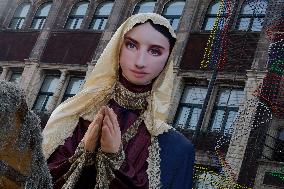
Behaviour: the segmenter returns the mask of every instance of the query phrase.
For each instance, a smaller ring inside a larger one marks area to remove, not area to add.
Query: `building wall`
[[[139,0],[116,0],[113,7],[104,31],[89,30],[88,27],[93,17],[94,12],[102,0],[90,1],[86,15],[79,30],[63,29],[73,6],[80,0],[69,1],[65,0],[54,0],[43,29],[37,30],[29,29],[36,11],[45,0],[35,1],[22,0],[14,1],[2,0],[0,4],[0,42],[6,49],[5,53],[0,54],[0,67],[1,79],[9,80],[13,72],[21,70],[22,76],[19,84],[26,93],[29,108],[33,107],[46,74],[57,74],[59,78],[51,103],[47,108],[43,123],[45,123],[48,116],[59,104],[70,79],[70,75],[79,75],[88,77],[103,50],[120,24],[130,16]],[[199,137],[193,133],[182,130],[186,136],[194,141],[196,145],[196,164],[212,166],[217,166],[213,145],[221,136],[208,133],[219,90],[224,87],[232,89],[239,88],[244,88],[244,99],[238,108],[249,114],[237,120],[232,138],[227,143],[224,148],[224,153],[228,151],[226,160],[231,167],[235,175],[239,175],[245,154],[250,132],[250,125],[253,119],[256,109],[251,103],[255,99],[253,94],[265,75],[269,41],[265,31],[257,32],[239,32],[234,29],[236,25],[241,6],[244,0],[234,1],[232,9],[235,16],[231,19],[228,37],[230,41],[227,46],[231,64],[218,74],[200,127],[200,133]],[[185,87],[189,85],[200,86],[208,86],[213,74],[213,69],[204,70],[199,67],[211,32],[201,30],[211,0],[187,0],[177,30],[177,41],[170,59],[174,61],[174,74],[175,72],[172,106],[168,119],[169,123],[174,124],[182,95]],[[23,2],[31,2],[31,7],[24,22],[22,29],[15,31],[8,28],[16,8]],[[154,12],[161,14],[168,0],[158,0],[155,7]],[[78,51],[84,47],[87,51]],[[245,51],[244,58],[239,57]],[[272,18],[267,16],[267,21]],[[235,47],[244,47],[239,49]]]

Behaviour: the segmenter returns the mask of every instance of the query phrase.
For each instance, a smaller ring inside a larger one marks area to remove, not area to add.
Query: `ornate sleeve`
[[[82,141],[78,146],[76,150],[74,155],[69,159],[71,166],[67,173],[64,175],[64,179],[67,182],[63,185],[62,189],[70,189],[74,188],[79,179],[84,167],[91,166],[95,165],[97,170],[97,174],[96,187],[94,188],[108,188],[110,183],[115,176],[114,171],[120,168],[125,158],[125,154],[121,146],[117,153],[105,153],[99,148],[97,152],[88,152],[84,150],[84,144]]]
[[[69,170],[72,163],[70,162],[72,161],[81,154],[80,150],[78,150],[81,146],[80,142],[82,139],[87,129],[90,122],[81,118],[80,117],[78,124],[71,137],[67,138],[65,141],[64,145],[60,145],[51,155],[47,161],[50,172],[51,173],[54,186],[54,189],[58,189],[61,188],[64,183],[65,183],[64,176],[68,171]],[[76,156],[75,154],[76,151]]]
[[[101,148],[100,147],[96,156],[97,179],[96,187],[101,188],[108,188],[110,183],[115,177],[114,172],[115,170],[119,170],[121,166],[125,159],[125,154],[122,146],[121,144],[119,151],[116,153],[106,153],[101,150]]]
[[[63,185],[62,189],[66,188],[70,189],[75,187],[75,185],[79,179],[84,167],[93,165],[95,162],[95,153],[91,152],[88,152],[84,150],[84,145],[83,141],[81,141],[78,146],[74,154],[70,159],[69,157],[69,161],[71,165],[68,171],[67,172],[63,177],[64,180],[66,180],[65,184]]]

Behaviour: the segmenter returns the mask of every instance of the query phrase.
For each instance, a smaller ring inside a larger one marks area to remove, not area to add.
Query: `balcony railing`
[[[244,72],[249,69],[250,69],[253,61],[255,52],[259,38],[259,33],[241,33],[243,32],[234,33],[232,32],[228,34],[226,48],[224,49],[225,55],[225,63],[223,69],[224,71],[235,72]],[[210,34],[206,33],[192,33],[189,38],[181,64],[180,68],[185,71],[188,70],[200,70],[201,65],[207,44]],[[213,69],[209,67],[207,70]],[[212,48],[208,50],[213,50]]]
[[[37,40],[39,33],[38,31],[24,31],[26,32],[18,31],[0,31],[0,61],[23,61],[28,58]]]
[[[100,32],[86,31],[53,31],[50,36],[42,56],[41,58],[41,62],[48,63],[53,63],[74,64],[85,64],[91,60],[94,53],[99,42],[101,34]]]

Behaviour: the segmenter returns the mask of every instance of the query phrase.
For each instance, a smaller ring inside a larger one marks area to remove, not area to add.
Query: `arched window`
[[[169,20],[170,23],[174,29],[175,30],[177,29],[182,12],[185,4],[185,1],[172,1],[168,3],[167,3],[163,11],[162,15]]]
[[[9,28],[16,29],[21,29],[25,19],[28,13],[30,7],[30,3],[21,3],[23,4],[19,5],[15,12],[15,13],[10,23]]]
[[[42,4],[38,10],[37,11],[33,19],[32,23],[31,28],[36,29],[42,29],[43,27],[49,12],[52,5],[52,2],[50,2]]]
[[[81,25],[87,10],[89,2],[80,2],[73,6],[72,10],[68,18],[65,28],[70,29],[79,29]]]
[[[243,3],[236,27],[238,30],[249,31],[261,31],[268,3],[267,0],[249,0],[251,1],[246,1]]]
[[[216,0],[212,2],[211,2],[206,15],[203,26],[203,30],[212,30],[215,23],[219,18],[218,27],[218,29],[222,29],[224,27],[225,23],[226,22],[229,15],[228,12],[228,4],[225,0],[223,6],[221,0]]]
[[[109,16],[113,6],[113,2],[104,2],[99,5],[95,12],[91,23],[89,27],[91,29],[100,30],[104,30],[105,27]]]
[[[144,0],[146,1],[141,1],[135,6],[133,14],[142,13],[154,12],[155,5],[156,1],[154,0]]]

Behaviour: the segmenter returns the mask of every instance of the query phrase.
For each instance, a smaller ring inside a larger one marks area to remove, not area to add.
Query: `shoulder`
[[[162,134],[158,136],[159,143],[162,150],[170,151],[174,151],[180,153],[187,153],[191,152],[190,154],[194,151],[194,147],[190,140],[180,133],[174,130],[169,130],[169,131]]]

